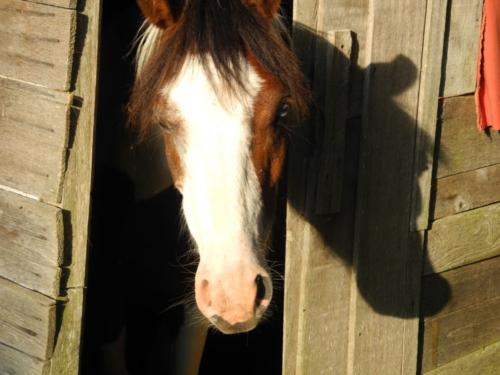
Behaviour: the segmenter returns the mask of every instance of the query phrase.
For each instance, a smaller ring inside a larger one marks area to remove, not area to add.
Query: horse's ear
[[[139,6],[142,12],[149,22],[159,27],[164,29],[170,26],[175,23],[179,16],[180,10],[182,7],[182,1],[170,0],[137,0]]]
[[[243,2],[247,7],[255,9],[265,20],[271,22],[278,12],[281,4],[281,0],[243,0]]]

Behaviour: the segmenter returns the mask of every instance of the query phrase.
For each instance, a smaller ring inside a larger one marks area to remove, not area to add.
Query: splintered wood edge
[[[71,9],[75,9],[77,4],[77,0],[25,0],[32,2],[47,5],[61,7]]]

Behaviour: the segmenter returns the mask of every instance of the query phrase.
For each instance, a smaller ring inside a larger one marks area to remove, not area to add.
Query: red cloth
[[[482,130],[490,126],[496,130],[500,130],[500,0],[484,0],[484,6],[481,35],[480,49],[478,61],[476,97],[476,103],[478,118],[478,127]]]

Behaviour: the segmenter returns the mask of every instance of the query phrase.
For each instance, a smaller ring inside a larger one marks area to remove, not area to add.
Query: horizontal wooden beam
[[[14,193],[4,191],[0,189],[0,252],[1,256],[0,271],[0,276],[11,280],[26,287],[56,298],[59,294],[61,266],[63,254],[63,219],[61,209],[20,196]]]
[[[437,172],[437,177],[440,178],[477,169],[494,164],[500,163],[500,135],[497,131],[489,134],[477,131],[476,120],[475,100],[473,96],[448,98],[443,100],[443,113],[441,123],[441,134],[440,141],[439,160]]]
[[[423,280],[421,313],[424,318],[424,338],[422,356],[422,363],[424,372],[444,365],[500,338],[500,331],[498,327],[500,320],[500,272],[500,256],[439,274],[427,275]],[[442,306],[441,311],[435,311]],[[458,372],[466,374],[470,372]]]
[[[24,288],[4,279],[0,278],[0,342],[39,359],[49,359],[53,350],[55,335],[55,301],[47,297]]]
[[[442,272],[454,268],[496,256],[500,254],[500,232],[498,229],[500,226],[500,203],[451,216],[433,222],[432,229],[428,232],[427,251],[431,265],[424,270],[425,274],[436,272]]]
[[[0,78],[0,138],[3,138],[8,131],[20,133],[23,137],[31,138],[40,142],[60,147],[66,147],[68,139],[69,127],[70,107],[72,99],[72,95],[68,93],[51,90],[37,86],[7,79]]]
[[[0,374],[17,375],[47,375],[49,372],[49,362],[40,360],[3,344],[0,344]]]
[[[498,297],[437,318],[429,320],[425,322],[423,344],[422,373],[441,366],[475,351],[487,345],[500,341],[500,297]]]
[[[60,90],[68,90],[70,86],[73,55],[73,44],[76,25],[76,14],[74,10],[48,6],[31,2],[18,0],[0,0],[0,47],[0,76],[2,76],[33,83]]]
[[[500,163],[490,166],[463,173],[442,178],[437,180],[436,199],[434,213],[434,219],[438,219],[447,216],[473,209],[500,201]]]
[[[425,276],[423,280],[421,310],[422,316],[429,320],[455,312],[480,303],[487,300],[500,297],[500,261],[500,257],[489,259],[463,267],[438,274],[433,274]],[[443,306],[436,316],[436,306]]]
[[[434,370],[424,373],[428,375],[454,375],[458,374],[477,375],[494,375],[498,374],[500,367],[500,341],[480,349],[468,355],[447,364]]]

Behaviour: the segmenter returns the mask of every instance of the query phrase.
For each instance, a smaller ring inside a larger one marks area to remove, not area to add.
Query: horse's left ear
[[[136,0],[142,12],[149,22],[163,29],[168,27],[175,23],[179,15],[179,11],[182,7],[183,2],[176,0]]]
[[[265,19],[270,22],[271,22],[278,12],[281,4],[281,0],[243,0],[243,3],[250,8],[254,9]]]

